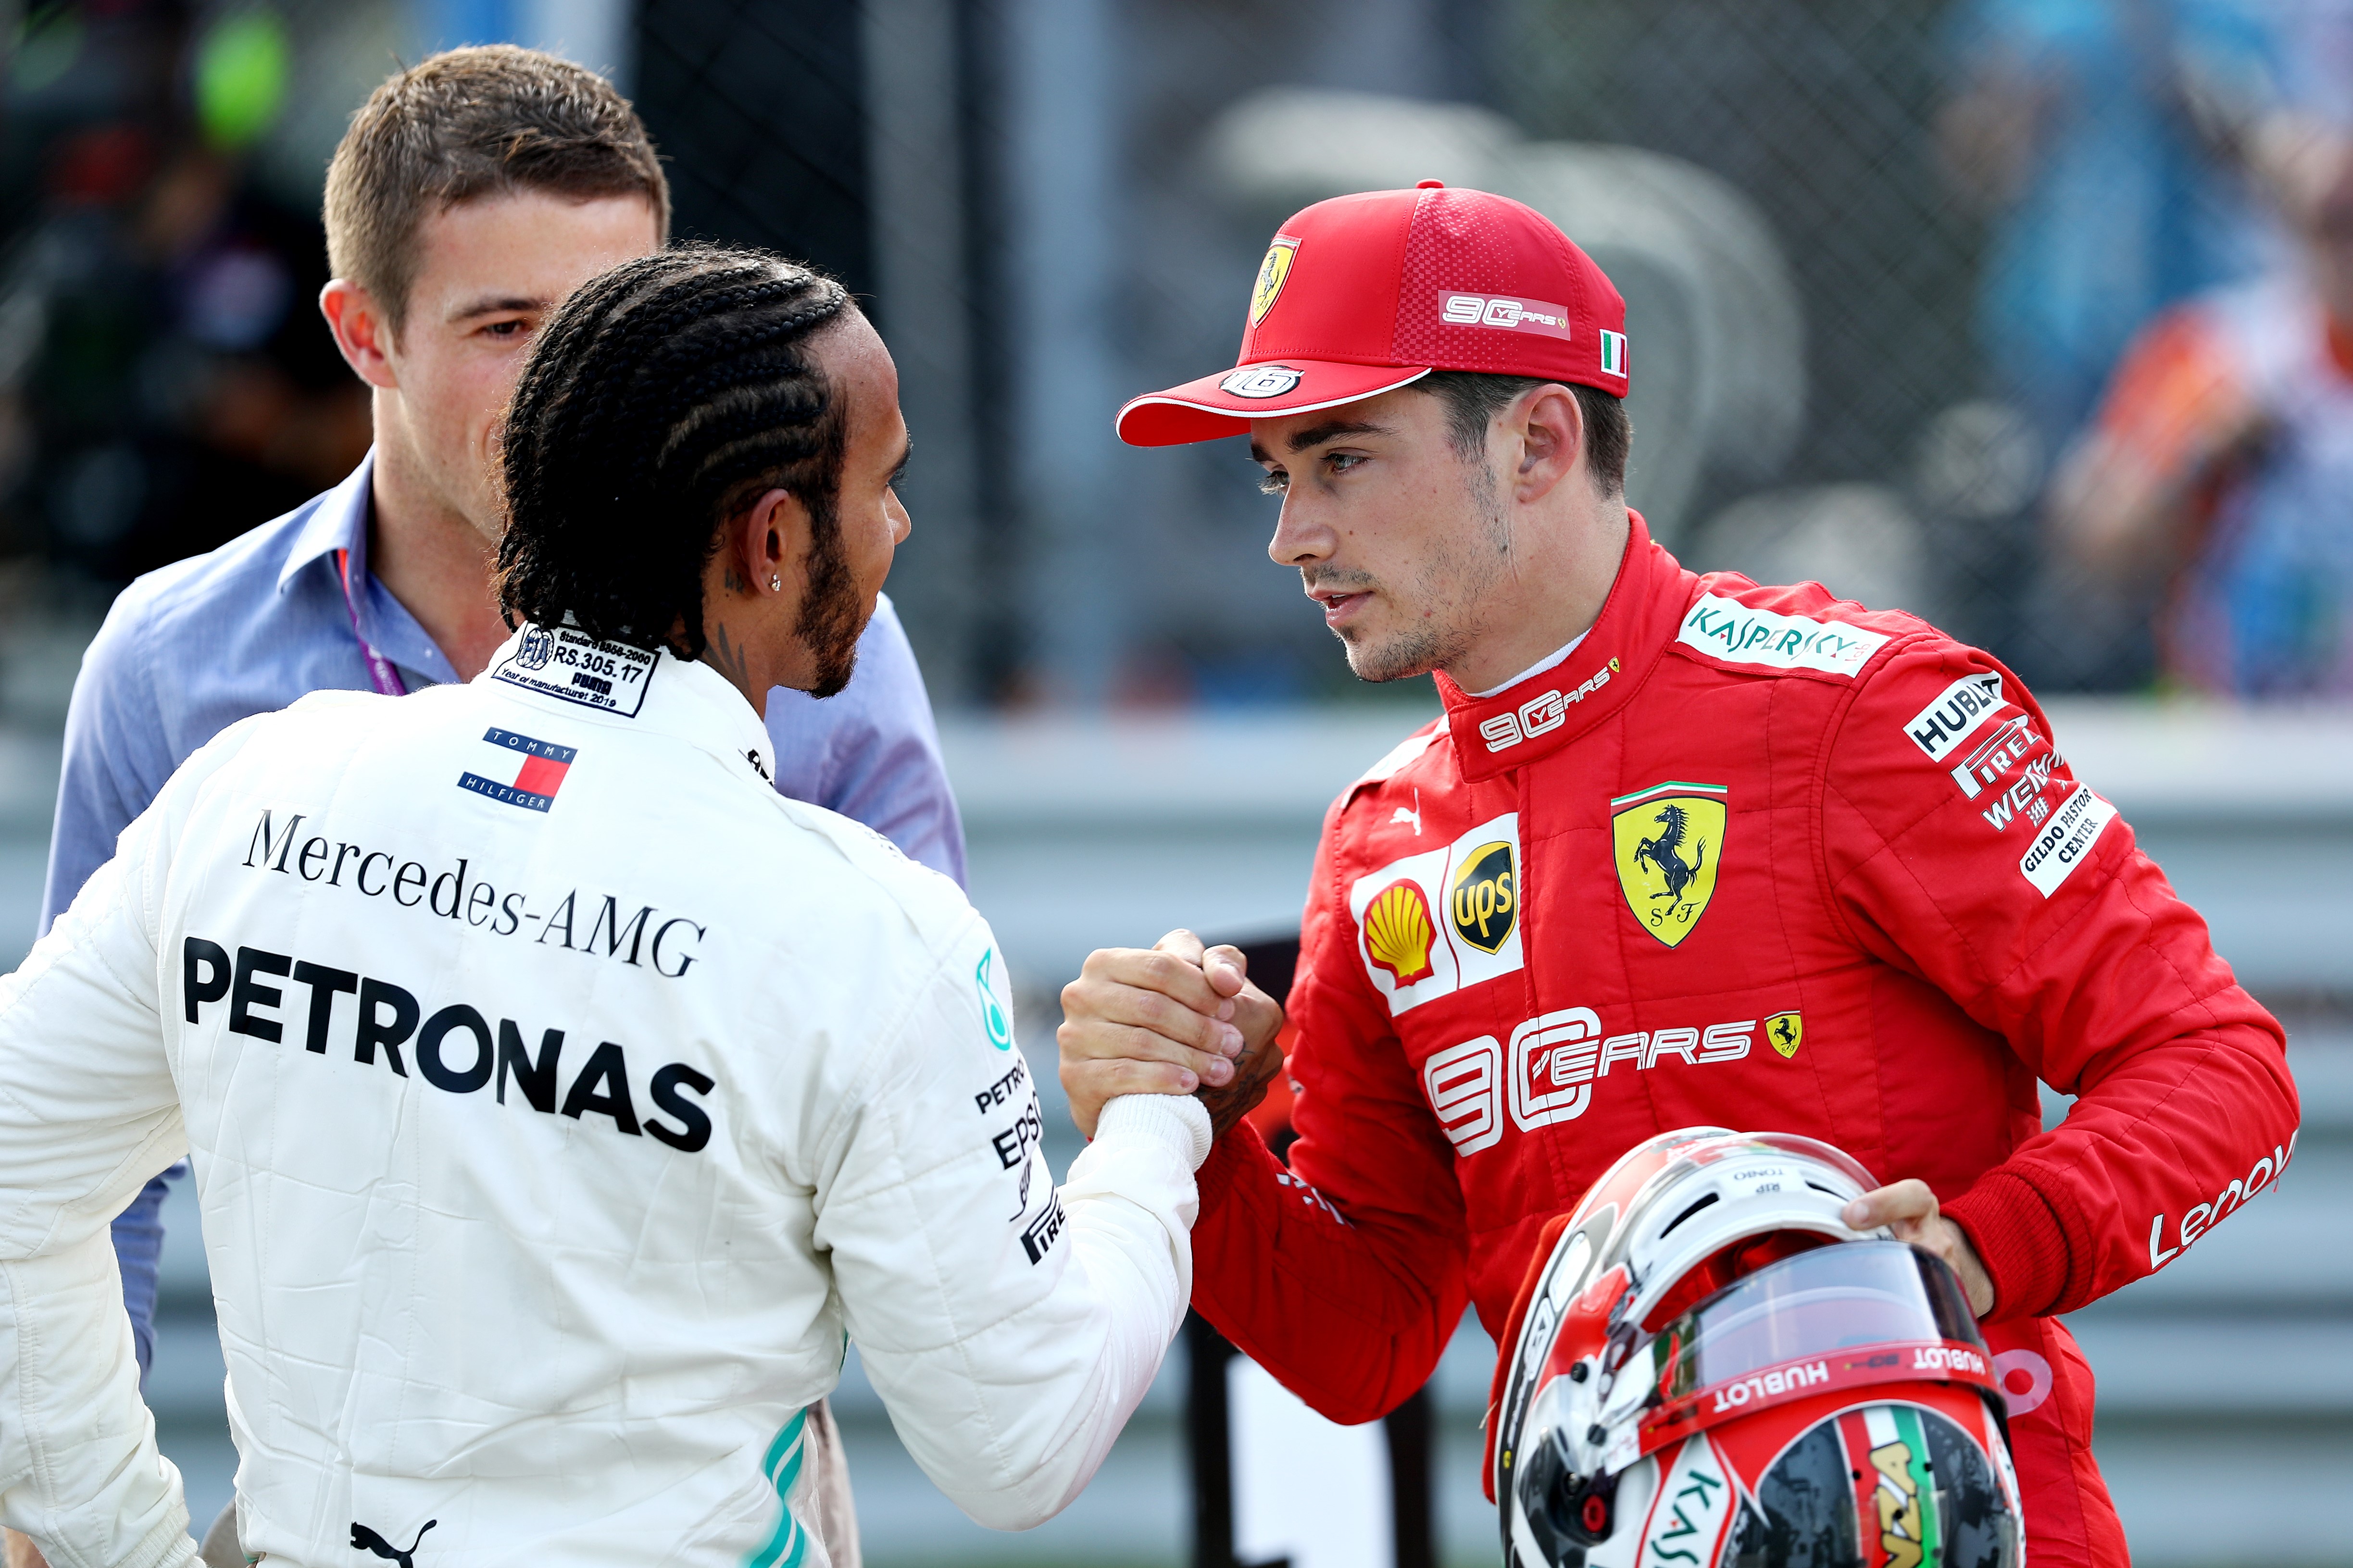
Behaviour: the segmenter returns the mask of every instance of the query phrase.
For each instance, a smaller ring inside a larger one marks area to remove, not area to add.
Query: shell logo
[[[1380,892],[1366,906],[1361,926],[1371,962],[1388,971],[1401,988],[1431,975],[1430,953],[1436,939],[1435,925],[1425,893],[1417,883],[1401,879]]]

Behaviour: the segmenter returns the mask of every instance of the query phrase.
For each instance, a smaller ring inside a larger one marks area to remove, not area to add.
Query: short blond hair
[[[414,239],[423,216],[477,198],[530,188],[579,199],[640,195],[653,209],[658,235],[666,243],[671,213],[668,183],[654,148],[633,108],[602,76],[552,55],[510,45],[461,47],[436,55],[385,80],[356,112],[328,168],[323,213],[332,273],[357,283],[374,296],[396,333],[401,326],[417,268]]]

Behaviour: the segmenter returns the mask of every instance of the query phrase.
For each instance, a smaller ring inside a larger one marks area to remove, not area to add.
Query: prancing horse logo
[[[1610,801],[1617,874],[1630,910],[1643,928],[1668,946],[1676,946],[1694,928],[1714,895],[1724,852],[1728,788],[1724,785],[1668,781]]]
[[[355,1521],[351,1526],[351,1547],[354,1550],[366,1550],[377,1556],[393,1561],[401,1568],[415,1568],[414,1555],[423,1534],[438,1525],[438,1519],[428,1521],[419,1529],[407,1550],[395,1548],[375,1531]]]
[[[1688,813],[1681,806],[1669,802],[1661,808],[1654,820],[1664,827],[1658,837],[1639,841],[1634,854],[1637,865],[1647,862],[1665,879],[1665,889],[1650,895],[1654,899],[1678,900],[1704,865],[1707,841],[1704,837],[1696,841],[1693,863],[1685,865],[1679,853],[1688,829]]]

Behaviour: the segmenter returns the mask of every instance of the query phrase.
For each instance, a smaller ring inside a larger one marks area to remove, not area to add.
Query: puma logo
[[[355,1550],[364,1549],[375,1555],[394,1562],[401,1568],[415,1568],[414,1555],[423,1534],[438,1525],[438,1520],[431,1520],[420,1528],[408,1549],[403,1550],[394,1547],[375,1531],[355,1521],[351,1526],[351,1547]]]

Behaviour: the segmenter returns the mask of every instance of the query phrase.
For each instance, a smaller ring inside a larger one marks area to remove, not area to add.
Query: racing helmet
[[[1840,1218],[1844,1205],[1879,1184],[1836,1147],[1797,1135],[1694,1127],[1662,1134],[1630,1150],[1554,1226],[1514,1309],[1490,1419],[1490,1475],[1510,1568],[2021,1568],[2023,1530],[2003,1407],[1986,1349],[1958,1282],[1943,1260],[1880,1232],[1855,1232]]]

